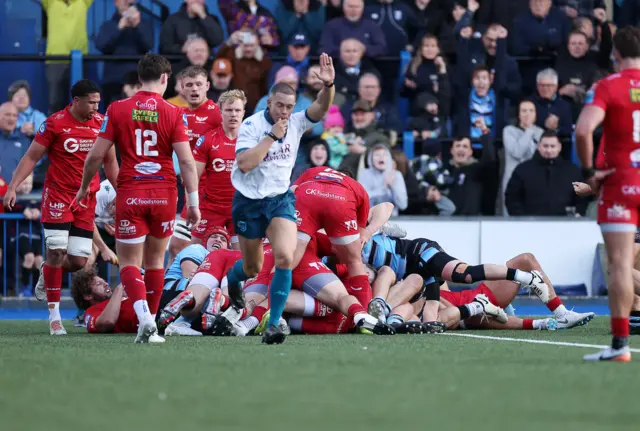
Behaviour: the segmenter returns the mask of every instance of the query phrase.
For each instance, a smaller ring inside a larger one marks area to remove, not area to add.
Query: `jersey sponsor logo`
[[[226,160],[219,158],[217,158],[212,161],[212,169],[216,172],[220,172],[224,171],[231,172],[233,167],[233,160]]]
[[[127,198],[126,203],[128,205],[134,206],[139,205],[167,205],[168,203],[168,199],[164,199],[142,198]]]
[[[640,185],[623,185],[621,188],[622,193],[625,195],[640,195]]]
[[[273,152],[271,149],[262,161],[269,162],[267,161],[286,160],[292,157],[291,147],[290,144],[285,144],[274,150]]]
[[[153,123],[158,123],[158,112],[154,111],[146,110],[132,109],[132,121],[144,122]]]
[[[607,219],[612,220],[631,220],[631,212],[623,205],[618,204],[614,204],[613,206],[607,209]]]
[[[49,209],[58,210],[62,210],[65,208],[65,204],[61,202],[49,202],[48,205]]]
[[[105,116],[100,129],[99,131],[100,133],[104,133],[106,130],[109,118],[108,116]]]
[[[84,139],[78,140],[74,138],[69,138],[64,141],[63,146],[65,150],[70,153],[74,153],[79,150],[82,152],[89,152],[91,149],[95,141],[92,139]]]
[[[640,167],[640,149],[637,149],[630,153],[630,156],[631,166],[635,168]]]
[[[336,200],[347,201],[346,197],[332,193],[329,193],[325,192],[315,189],[306,189],[305,192],[306,195],[318,196],[319,197],[332,199]]]
[[[156,173],[160,171],[162,166],[158,163],[152,162],[143,162],[136,165],[134,166],[135,170],[141,174],[146,175],[151,175]]]
[[[46,130],[46,122],[43,122],[39,128],[38,131],[39,134],[43,134]]]
[[[630,98],[631,102],[636,103],[640,103],[640,88],[631,88],[630,90],[629,88]]]
[[[204,136],[200,136],[196,142],[196,147],[200,147],[201,145],[204,141]]]
[[[137,101],[135,106],[141,110],[150,111],[156,111],[157,109],[157,101],[152,98],[145,101]]]
[[[136,226],[130,224],[132,223],[128,220],[121,220],[118,229],[119,234],[130,235],[135,234],[136,232]]]
[[[53,218],[55,219],[59,219],[63,217],[61,216],[64,215],[60,212],[54,211],[49,211],[49,215]]]

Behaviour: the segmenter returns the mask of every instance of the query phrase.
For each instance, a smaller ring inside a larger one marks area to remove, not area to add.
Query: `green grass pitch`
[[[282,346],[261,346],[259,337],[235,338],[169,338],[164,345],[133,345],[133,335],[91,336],[67,322],[68,337],[49,337],[46,321],[0,321],[0,396],[1,428],[8,431],[193,430],[303,431],[366,430],[626,430],[640,430],[640,398],[635,390],[640,377],[638,363],[582,364],[582,355],[596,349],[475,339],[443,335],[377,337],[362,335],[326,336],[290,336]],[[509,331],[466,331],[474,334],[593,344],[608,344],[608,318],[598,318],[585,327],[559,332]]]

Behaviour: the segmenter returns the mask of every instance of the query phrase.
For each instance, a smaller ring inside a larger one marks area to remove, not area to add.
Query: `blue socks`
[[[236,262],[232,268],[228,271],[227,276],[227,281],[230,286],[239,287],[240,282],[247,280],[248,276],[244,273],[243,266],[243,260],[241,259]]]
[[[282,316],[289,293],[291,289],[292,279],[292,269],[286,269],[276,268],[271,284],[269,293],[270,297],[270,316],[268,326],[274,325],[277,326],[280,318]]]

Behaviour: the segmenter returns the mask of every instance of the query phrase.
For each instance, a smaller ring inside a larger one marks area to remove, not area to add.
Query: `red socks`
[[[314,311],[313,316],[318,317],[323,317],[327,315],[332,312],[332,309],[326,305],[327,304],[322,303],[316,299],[315,301],[314,299]]]
[[[549,301],[546,305],[551,312],[555,311],[559,306],[563,305],[563,304],[559,297],[556,296],[556,297],[550,300]]]
[[[348,309],[348,318],[352,318],[356,315],[354,314],[363,313],[367,313],[367,311],[361,304],[357,303],[356,304],[352,304]]]
[[[49,303],[53,302],[60,303],[63,270],[60,266],[59,268],[48,266],[50,265],[45,264],[43,268],[43,274],[44,278],[47,301]]]
[[[263,320],[262,319],[267,310],[265,307],[261,306],[256,306],[253,311],[251,315],[257,318],[259,322]]]
[[[146,300],[146,287],[139,268],[132,266],[128,266],[120,269],[120,278],[123,286],[130,300],[134,303],[139,300]]]
[[[629,337],[630,332],[629,323],[629,318],[611,317],[611,329],[613,337]]]
[[[523,329],[528,330],[533,330],[533,320],[535,319],[523,319]]]
[[[347,281],[346,287],[349,294],[355,297],[359,301],[361,305],[368,305],[372,298],[372,293],[371,286],[368,279],[368,275],[358,275],[360,276],[350,277]]]
[[[146,297],[151,314],[156,314],[158,310],[164,286],[164,269],[149,269],[145,271],[144,280],[146,291]]]

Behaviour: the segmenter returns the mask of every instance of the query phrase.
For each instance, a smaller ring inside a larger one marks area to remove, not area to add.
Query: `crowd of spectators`
[[[265,108],[268,89],[277,82],[287,83],[299,93],[294,112],[306,110],[323,84],[317,78],[317,57],[322,51],[332,55],[336,69],[336,99],[324,121],[308,131],[291,180],[313,165],[350,169],[367,190],[372,203],[393,202],[400,214],[459,215],[527,215],[584,216],[587,202],[573,196],[571,181],[580,181],[580,171],[571,161],[573,128],[591,85],[614,70],[612,39],[618,25],[640,24],[640,1],[627,0],[282,0],[270,11],[258,0],[187,0],[162,23],[157,49],[154,45],[152,18],[141,12],[134,0],[115,0],[115,13],[101,25],[94,40],[96,48],[107,56],[139,56],[154,49],[174,59],[172,79],[165,97],[174,104],[186,107],[179,73],[192,64],[208,69],[211,87],[208,96],[215,101],[226,90],[240,88],[247,94],[247,115]],[[32,107],[29,82],[16,80],[8,89],[6,101],[0,105],[0,185],[7,182],[46,115]],[[86,13],[93,0],[42,0],[43,9],[48,16],[47,55],[67,54],[74,48],[87,53]],[[105,61],[102,79],[104,110],[111,101],[134,94],[139,85],[135,62]],[[67,102],[69,63],[51,61],[45,66],[49,92],[48,114],[63,108]],[[409,159],[402,149],[403,139],[412,139],[416,155]],[[412,56],[402,70],[399,59],[404,50]],[[42,166],[32,179],[36,190],[41,182]]]

